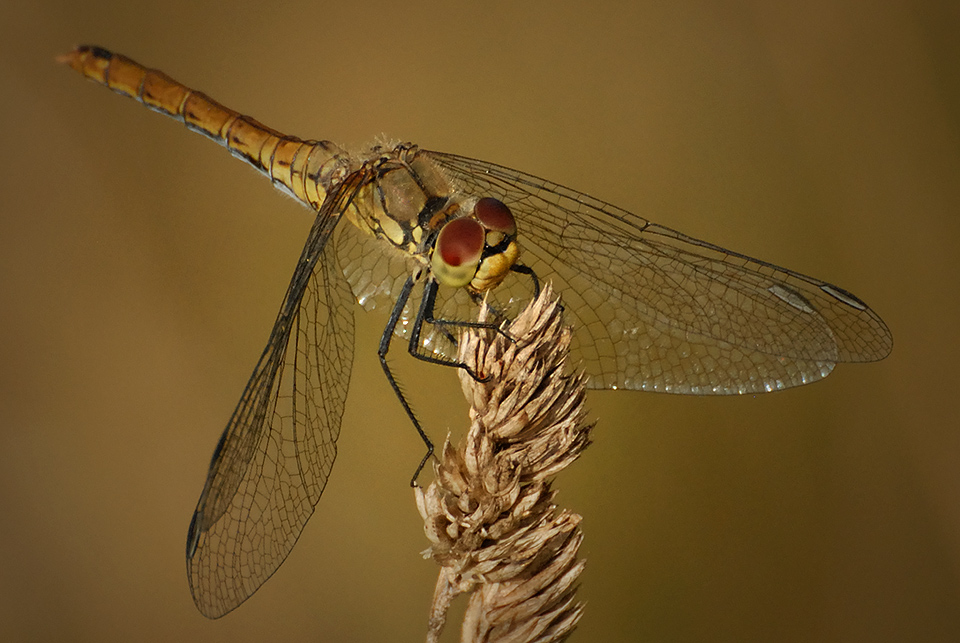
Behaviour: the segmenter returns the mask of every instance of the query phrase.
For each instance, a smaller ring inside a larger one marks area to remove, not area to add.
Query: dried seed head
[[[464,394],[470,404],[471,429],[456,450],[447,439],[435,469],[436,478],[426,490],[416,488],[417,502],[431,547],[427,554],[442,566],[434,600],[428,640],[436,640],[445,619],[446,608],[455,594],[472,592],[463,627],[463,641],[557,641],[567,637],[580,617],[582,606],[574,601],[575,584],[584,563],[575,557],[582,538],[577,515],[557,508],[549,479],[576,459],[589,442],[590,425],[584,421],[584,382],[581,374],[568,374],[565,369],[571,333],[562,323],[562,311],[548,285],[506,330],[508,337],[500,333],[470,331],[461,339],[459,359],[487,381],[478,381],[461,369],[460,376]]]

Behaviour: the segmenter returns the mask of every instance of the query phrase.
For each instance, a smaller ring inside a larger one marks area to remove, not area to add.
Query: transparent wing
[[[359,231],[354,225],[344,225],[338,227],[336,234],[336,249],[340,265],[358,303],[366,310],[381,308],[389,312],[393,307],[396,298],[404,283],[417,267],[417,260],[408,253],[404,253],[385,241]]]
[[[831,284],[700,241],[568,188],[499,165],[439,152],[425,152],[462,190],[481,196],[495,196],[509,205],[518,220],[521,261],[533,268],[542,279],[553,281],[574,324],[573,357],[580,358],[593,388],[628,388],[692,394],[725,394],[769,391],[807,383],[827,376],[837,362],[873,361],[884,358],[892,348],[892,335],[882,320],[857,297]],[[528,288],[514,277],[499,296],[508,302]]]
[[[339,267],[330,237],[348,193],[341,191],[340,196],[326,200],[310,233],[265,350],[214,453],[208,477],[188,532],[187,553],[188,578],[196,605],[209,618],[221,617],[247,599],[274,573],[292,549],[322,493],[336,457],[336,446],[352,367],[354,331],[350,290]]]

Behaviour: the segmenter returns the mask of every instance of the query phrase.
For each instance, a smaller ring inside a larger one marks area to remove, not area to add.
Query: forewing
[[[187,555],[188,576],[194,600],[201,612],[212,619],[224,615],[248,598],[273,574],[291,551],[322,493],[336,456],[336,445],[352,368],[354,327],[350,293],[329,239],[347,194],[326,201],[312,229],[265,350],[216,449],[208,477],[188,532]]]
[[[694,239],[568,188],[501,166],[450,154],[426,152],[465,192],[502,199],[513,211],[518,221],[521,261],[533,268],[542,279],[553,281],[575,326],[575,339],[570,351],[581,360],[592,387],[643,389],[678,393],[717,394],[760,392],[798,385],[825,377],[837,362],[870,361],[884,358],[892,347],[892,336],[883,321],[859,299],[839,287]]]

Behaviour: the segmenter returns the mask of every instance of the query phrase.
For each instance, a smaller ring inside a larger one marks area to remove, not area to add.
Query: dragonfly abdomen
[[[284,134],[222,105],[201,92],[189,88],[158,70],[145,67],[126,57],[96,46],[81,46],[57,59],[90,79],[151,109],[176,119],[187,127],[223,145],[233,154],[270,178],[277,188],[316,210],[320,207],[331,181],[340,177],[347,164],[345,152],[329,141],[311,141]]]

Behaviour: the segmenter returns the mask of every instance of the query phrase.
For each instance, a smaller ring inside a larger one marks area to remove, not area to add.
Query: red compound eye
[[[462,218],[451,221],[444,226],[439,235],[436,246],[435,252],[440,253],[441,258],[446,265],[456,267],[466,264],[476,264],[479,260],[483,250],[485,233],[481,225],[472,219]]]
[[[439,282],[449,286],[460,287],[468,285],[476,274],[483,253],[486,232],[481,224],[471,218],[461,218],[450,221],[444,225],[438,236],[431,259],[432,272]]]
[[[474,213],[476,217],[486,229],[494,231],[502,232],[508,235],[512,235],[516,233],[516,224],[515,219],[508,206],[496,198],[488,197],[484,197],[477,202],[474,208]]]

